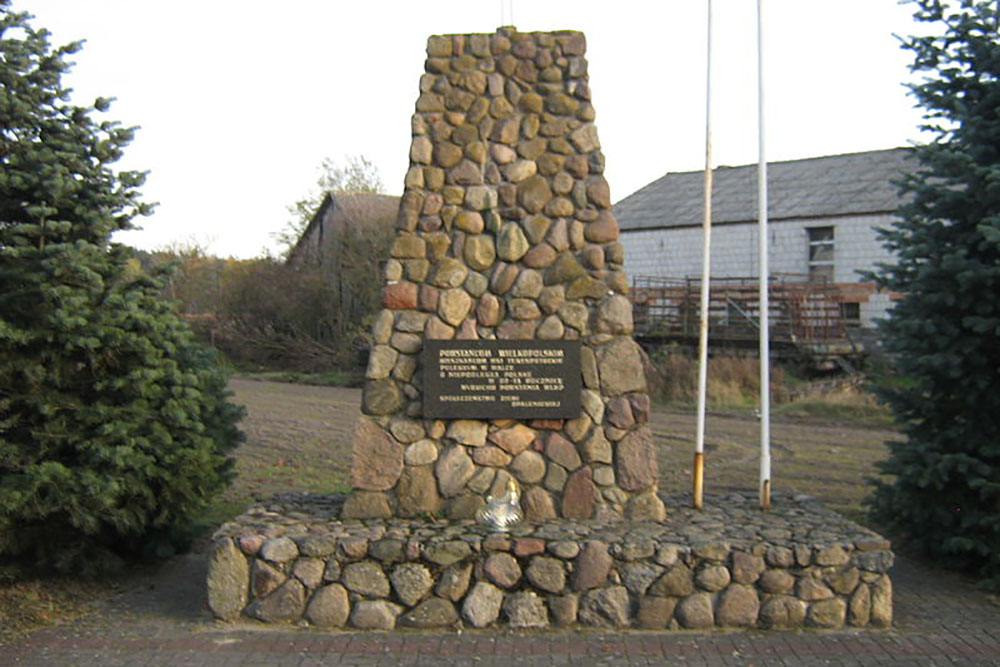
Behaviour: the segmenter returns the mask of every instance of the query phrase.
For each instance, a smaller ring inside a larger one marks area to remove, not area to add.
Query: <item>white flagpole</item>
[[[758,73],[759,153],[758,172],[759,264],[760,270],[759,287],[760,325],[759,329],[760,349],[760,405],[761,419],[760,442],[760,506],[764,509],[770,509],[771,479],[770,440],[770,417],[769,294],[767,184],[767,166],[765,152],[763,25],[763,0],[757,0],[758,18]]]
[[[693,508],[700,509],[703,505],[704,471],[704,444],[707,386],[708,338],[708,319],[710,288],[711,207],[712,181],[711,157],[712,153],[711,136],[711,91],[712,1],[708,0],[707,7],[706,105],[705,152],[703,218],[703,249],[700,306],[698,395],[696,438],[696,449],[694,457],[693,492]]]

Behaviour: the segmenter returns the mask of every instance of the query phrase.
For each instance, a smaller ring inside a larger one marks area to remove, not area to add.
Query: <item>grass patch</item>
[[[760,366],[758,358],[719,354],[708,358],[707,401],[708,407],[715,409],[730,408],[751,408],[758,405],[760,389]],[[698,396],[698,359],[674,346],[653,353],[650,358],[650,365],[647,369],[647,378],[651,395],[659,401],[668,405],[689,407],[696,405]],[[774,365],[770,373],[772,402],[788,401],[787,375],[783,368]]]
[[[886,406],[879,404],[873,394],[858,388],[846,388],[841,390],[794,400],[779,406],[775,409],[774,414],[786,418],[815,421],[849,423],[853,426],[864,426],[880,428],[891,428],[894,422],[892,414]]]
[[[237,372],[239,377],[262,381],[300,384],[316,386],[361,387],[364,380],[362,371],[329,370],[315,373],[280,371]]]

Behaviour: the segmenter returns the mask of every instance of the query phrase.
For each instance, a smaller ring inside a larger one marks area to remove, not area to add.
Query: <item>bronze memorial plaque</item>
[[[580,340],[424,340],[424,416],[429,418],[518,419],[576,418],[580,416],[582,383],[580,365]]]

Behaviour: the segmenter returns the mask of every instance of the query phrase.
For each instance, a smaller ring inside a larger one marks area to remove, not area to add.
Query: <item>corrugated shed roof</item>
[[[771,220],[869,214],[895,211],[899,204],[898,189],[893,183],[905,169],[916,167],[909,148],[883,150],[768,163],[768,213]],[[668,173],[618,202],[613,210],[622,231],[700,225],[703,217],[703,171]],[[757,219],[757,164],[744,166],[715,168],[713,177],[712,224],[720,224],[753,221]]]

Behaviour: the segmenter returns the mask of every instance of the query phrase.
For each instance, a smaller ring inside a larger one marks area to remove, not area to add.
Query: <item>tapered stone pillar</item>
[[[386,266],[382,310],[376,320],[360,419],[355,434],[352,468],[353,491],[344,508],[345,518],[435,515],[458,519],[472,517],[489,495],[503,492],[511,475],[518,480],[527,519],[663,519],[665,509],[656,495],[658,473],[653,441],[647,423],[650,407],[639,349],[633,338],[623,251],[611,201],[588,82],[584,35],[580,32],[522,33],[503,27],[494,34],[432,36],[428,41],[426,67],[412,120],[410,159],[391,256]],[[424,412],[423,350],[428,339],[550,341],[579,341],[579,358],[580,410],[563,418],[429,418]]]

